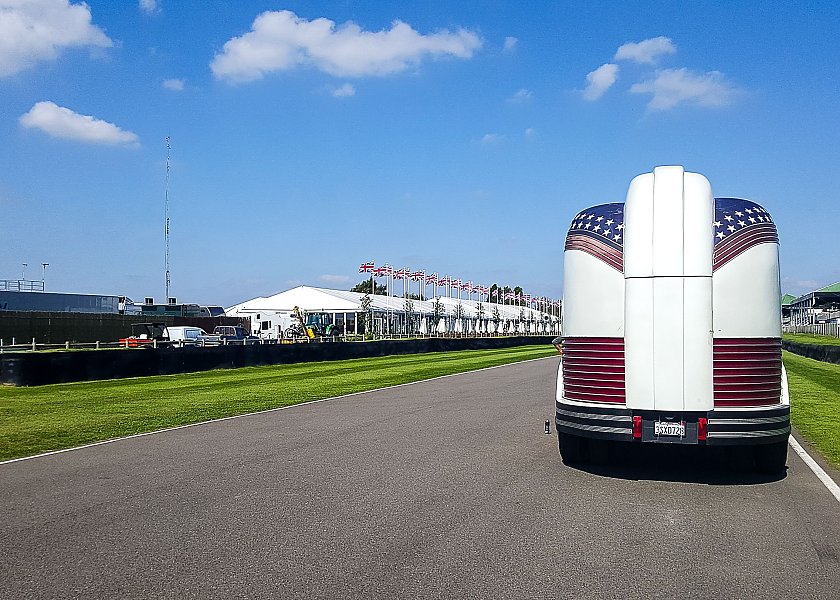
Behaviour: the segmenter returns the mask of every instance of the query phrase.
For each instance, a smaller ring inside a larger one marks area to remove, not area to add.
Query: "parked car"
[[[165,329],[164,338],[170,341],[173,347],[196,346],[194,347],[217,346],[222,345],[222,338],[218,335],[213,335],[209,334],[201,328],[188,326],[170,326]]]
[[[229,344],[248,345],[259,344],[261,340],[258,336],[250,335],[242,326],[230,326],[220,325],[215,327],[213,334],[220,336],[223,344]]]

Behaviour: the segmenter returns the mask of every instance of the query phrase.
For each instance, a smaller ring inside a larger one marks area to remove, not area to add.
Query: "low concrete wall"
[[[226,346],[207,348],[193,348],[129,349],[65,352],[13,353],[0,355],[0,383],[22,386],[32,386],[59,383],[205,371],[214,369],[333,360],[457,350],[505,348],[526,345],[551,344],[551,336],[489,338],[435,338],[412,340],[393,340],[369,342],[304,343],[272,345]]]
[[[806,344],[782,340],[782,347],[783,349],[802,356],[825,362],[836,364],[840,364],[840,346],[825,345],[817,344]]]

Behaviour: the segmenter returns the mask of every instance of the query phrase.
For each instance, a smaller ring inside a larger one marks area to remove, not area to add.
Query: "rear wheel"
[[[577,464],[585,462],[587,446],[587,440],[579,436],[558,431],[558,442],[560,455],[564,463],[568,465]]]
[[[754,457],[756,469],[759,473],[766,474],[775,474],[784,470],[786,464],[788,443],[785,441],[759,445],[754,447]]]

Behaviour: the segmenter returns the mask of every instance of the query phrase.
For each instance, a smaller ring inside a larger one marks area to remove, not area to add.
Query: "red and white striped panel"
[[[564,398],[575,401],[625,404],[625,377],[624,338],[584,337],[564,338],[562,343],[563,353],[562,361]]]
[[[763,406],[779,404],[781,400],[781,377],[782,371],[781,348],[781,340],[777,338],[725,338],[713,340],[714,387],[714,407],[744,407]]]

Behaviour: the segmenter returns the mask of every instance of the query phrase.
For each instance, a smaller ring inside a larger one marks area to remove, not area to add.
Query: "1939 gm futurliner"
[[[600,439],[637,443],[666,443],[750,446],[758,472],[779,472],[785,466],[790,425],[790,408],[786,374],[781,358],[781,314],[777,230],[768,212],[756,203],[740,198],[714,198],[708,179],[677,166],[665,166],[634,178],[624,203],[603,204],[581,211],[573,220],[565,242],[562,356],[556,391],[556,423],[561,456],[566,463],[585,462],[591,440]]]

